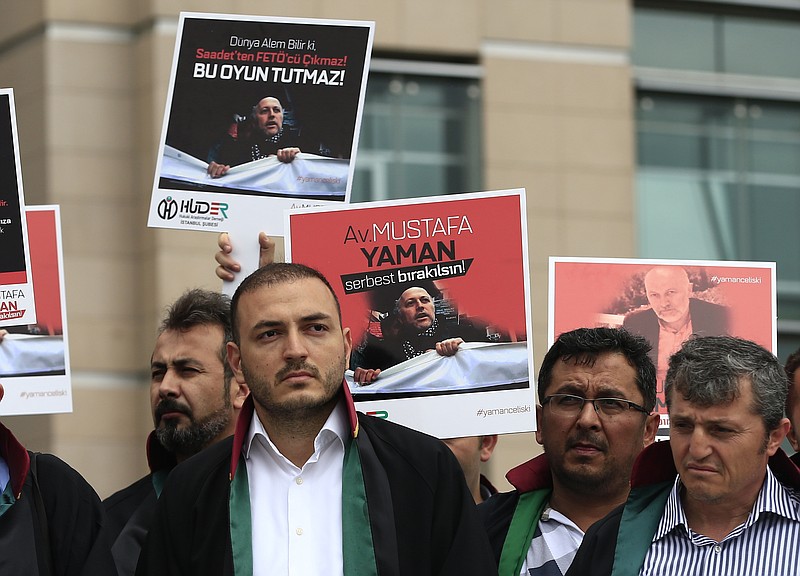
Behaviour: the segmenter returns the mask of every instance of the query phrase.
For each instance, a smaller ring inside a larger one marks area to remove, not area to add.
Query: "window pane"
[[[372,73],[369,79],[351,199],[357,201],[426,196],[481,190],[480,91],[478,83],[475,79],[402,74]]]
[[[782,77],[800,78],[800,58],[797,57],[800,46],[800,24],[791,21],[787,22],[762,20],[729,16],[723,19],[722,37],[724,72]]]
[[[641,66],[706,71],[715,71],[714,28],[714,17],[707,14],[672,12],[660,10],[636,9],[634,13],[633,58],[634,65]]]

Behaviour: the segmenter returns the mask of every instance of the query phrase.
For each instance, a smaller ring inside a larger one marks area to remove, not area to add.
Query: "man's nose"
[[[592,401],[585,401],[583,406],[577,417],[576,423],[579,427],[588,428],[600,428],[601,424],[600,421],[600,417]]]
[[[159,384],[159,388],[158,390],[160,398],[177,397],[180,395],[181,388],[181,384],[180,380],[175,373],[174,370],[168,369],[164,374]]]
[[[288,359],[299,358],[304,358],[308,356],[307,348],[301,334],[297,331],[289,331],[286,336],[285,340],[284,357]]]

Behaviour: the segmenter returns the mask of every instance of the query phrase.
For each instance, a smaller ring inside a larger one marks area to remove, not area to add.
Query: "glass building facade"
[[[779,355],[782,359],[800,345],[800,59],[796,58],[800,41],[800,10],[769,3],[749,6],[719,2],[645,3],[635,6],[632,56],[636,83],[637,197],[638,250],[641,257],[773,261],[777,263]]]

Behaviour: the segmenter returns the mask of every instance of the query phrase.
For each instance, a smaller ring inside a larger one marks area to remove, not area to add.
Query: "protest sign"
[[[776,354],[777,347],[775,263],[680,260],[568,258],[552,257],[550,261],[549,282],[549,345],[561,333],[580,327],[602,326],[623,327],[646,338],[653,347],[651,355],[657,371],[657,407],[661,417],[662,428],[668,426],[663,384],[670,356],[692,335],[704,336],[728,334],[752,340]]]
[[[10,331],[0,342],[0,377],[6,393],[0,405],[0,415],[48,414],[72,411],[72,395],[67,333],[59,206],[27,206],[26,212],[34,287],[33,292],[38,312],[38,323],[6,328]]]
[[[320,270],[329,279],[341,303],[343,324],[352,330],[353,352],[346,378],[359,409],[441,437],[529,431],[535,428],[534,398],[530,382],[533,372],[524,190],[513,190],[361,204],[287,212],[286,258],[290,261],[306,264]],[[456,338],[463,339],[454,355],[442,355],[435,350],[436,344]],[[357,370],[382,370],[373,382],[359,386]]]
[[[221,231],[257,213],[261,231],[282,235],[283,208],[348,202],[374,31],[373,22],[276,18],[217,14],[181,13],[148,223],[151,227]]]
[[[0,326],[32,323],[36,321],[36,314],[30,270],[30,255],[27,249],[27,224],[24,216],[25,208],[19,152],[13,89],[0,89],[0,163]]]

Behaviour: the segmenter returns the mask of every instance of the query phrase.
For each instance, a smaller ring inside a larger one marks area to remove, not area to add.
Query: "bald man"
[[[225,175],[232,166],[272,156],[285,163],[291,163],[301,151],[298,135],[292,130],[284,126],[284,109],[279,99],[273,96],[267,96],[259,101],[253,108],[249,119],[242,123],[233,126],[220,144],[213,149],[209,155],[208,175],[215,179]],[[320,150],[308,150],[318,154]]]
[[[456,321],[436,313],[434,299],[425,287],[413,286],[403,291],[397,300],[393,311],[389,319],[391,323],[381,322],[387,326],[383,333],[383,339],[369,338],[354,352],[351,361],[351,368],[354,372],[354,380],[361,385],[372,383],[379,375],[382,370],[432,350],[443,356],[452,356],[456,354],[461,344],[465,342],[484,342],[488,340],[486,328],[481,328],[463,320]]]
[[[681,348],[682,344],[692,335],[705,336],[716,336],[728,334],[729,330],[727,309],[723,306],[692,297],[693,287],[684,268],[677,266],[656,266],[647,272],[644,279],[646,296],[651,308],[629,314],[624,320],[623,327],[631,332],[639,334],[646,338],[653,347],[651,356],[657,368],[659,382],[663,381],[670,356]]]

